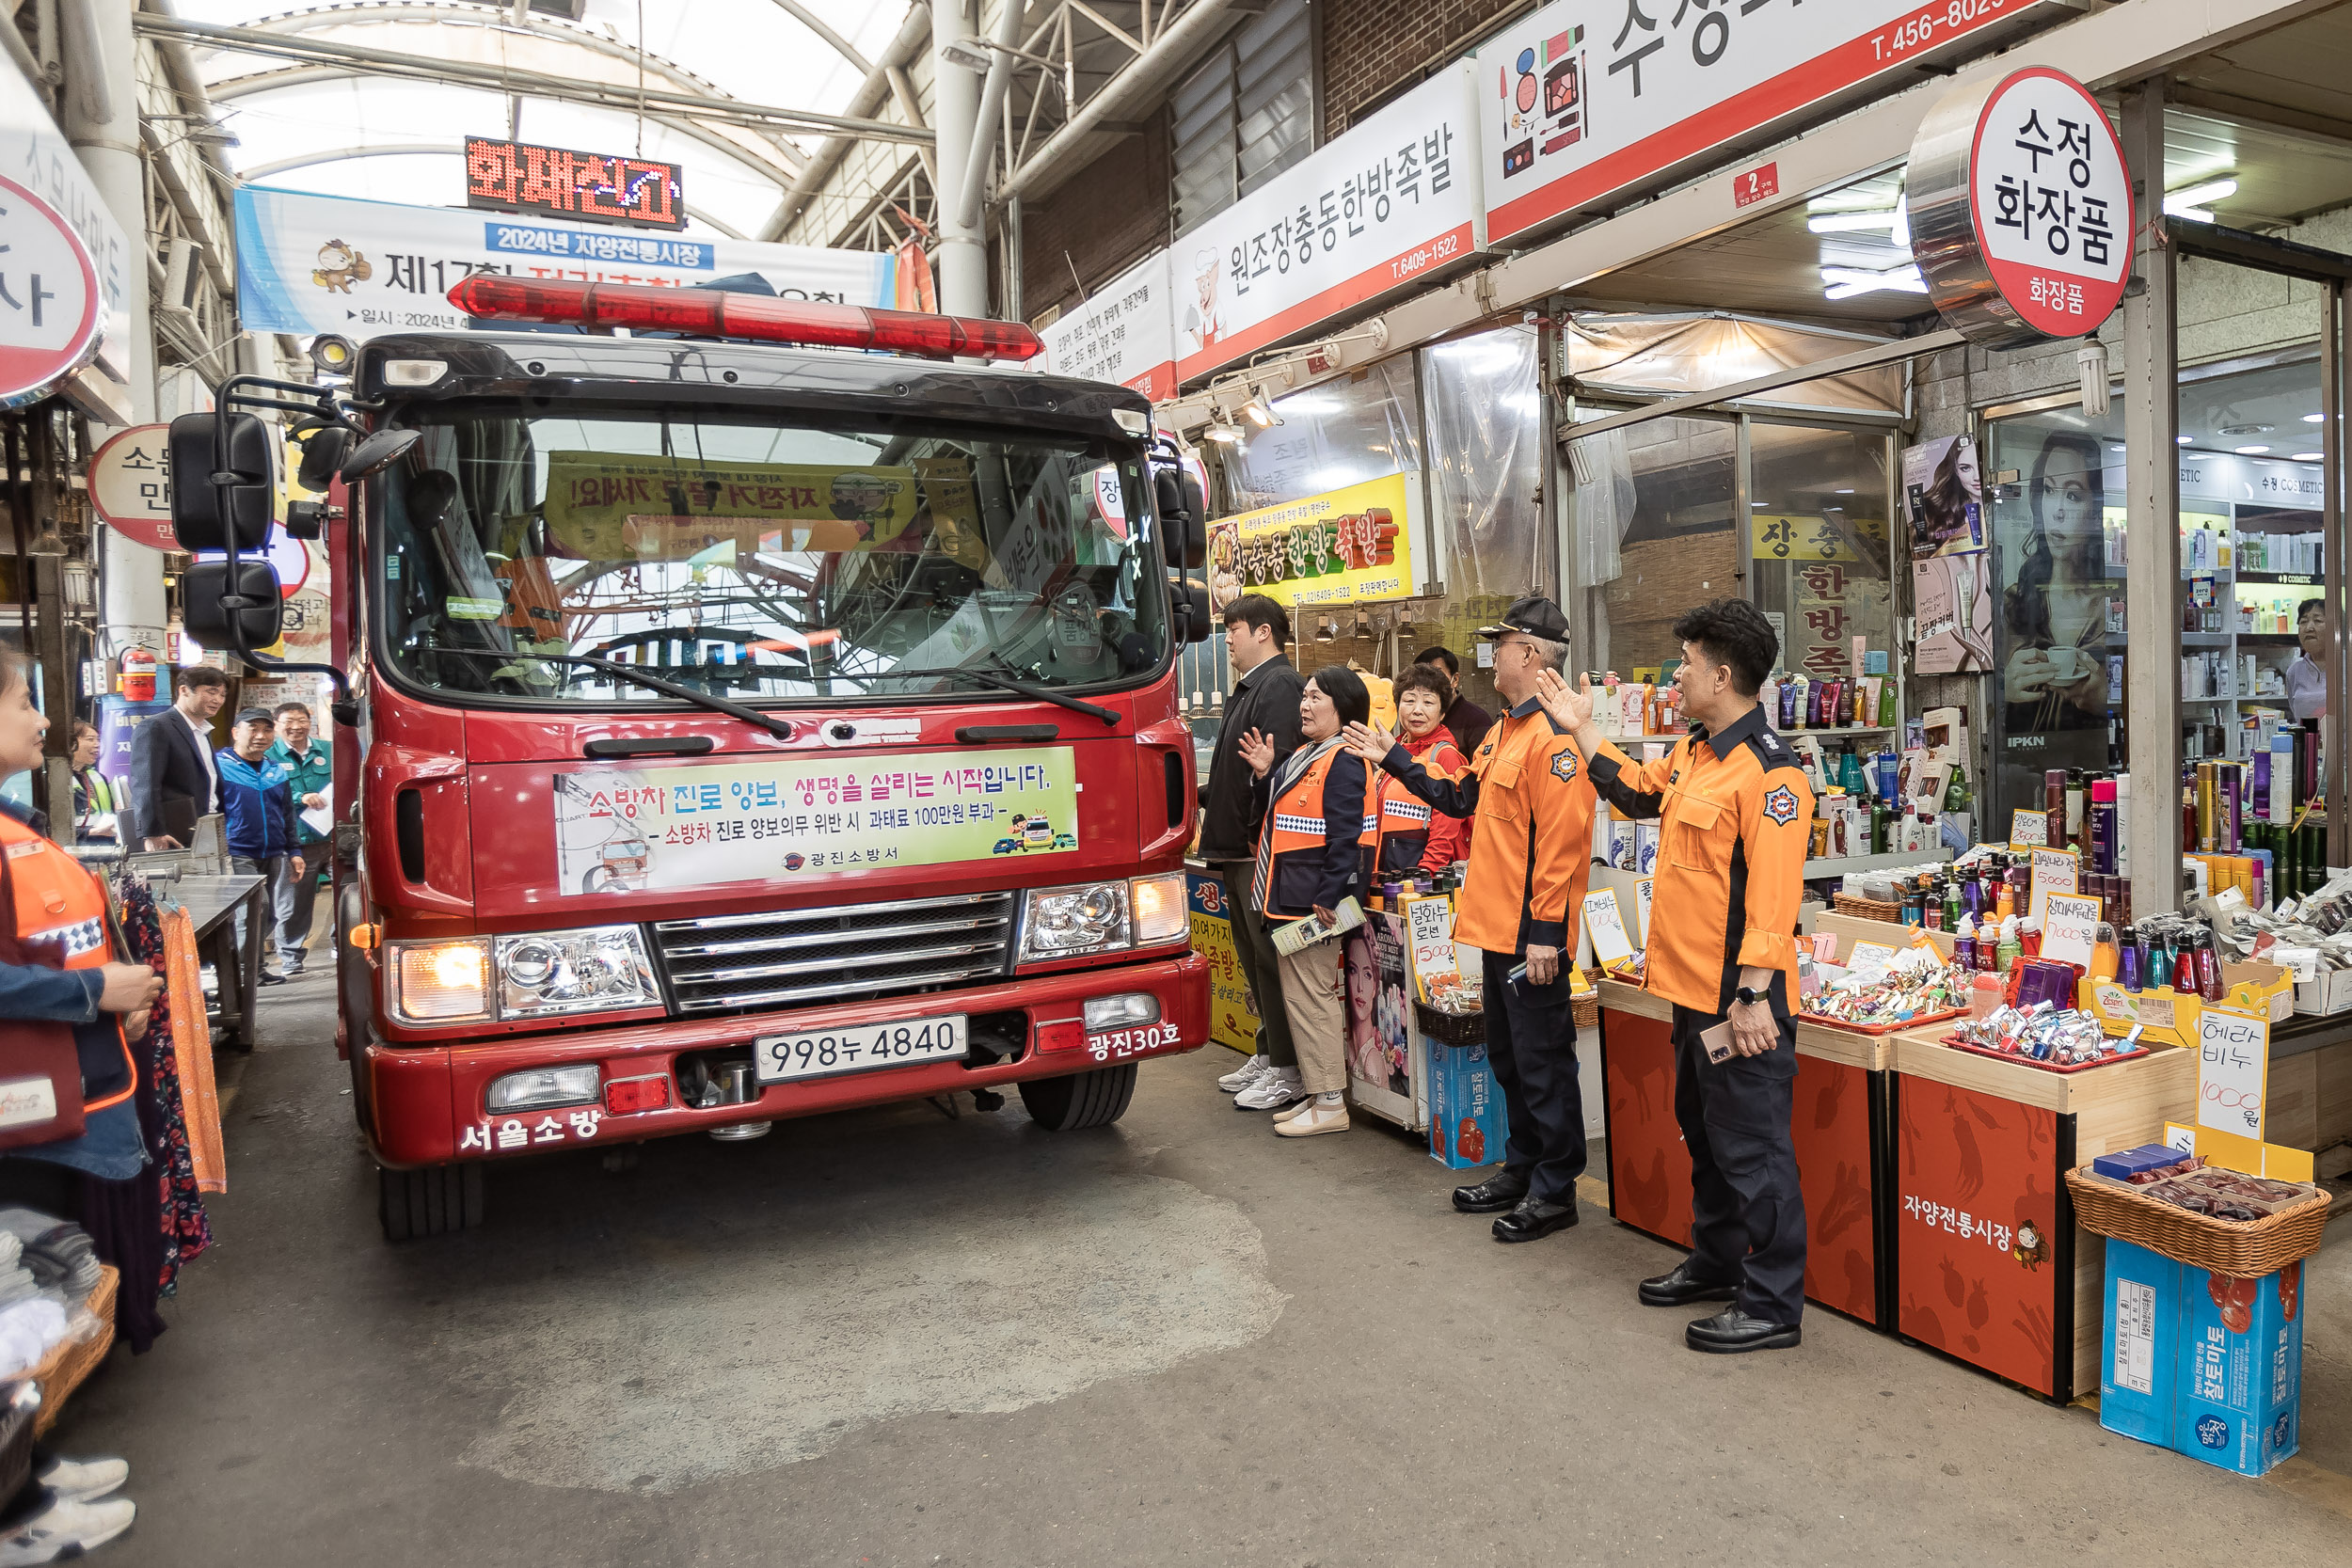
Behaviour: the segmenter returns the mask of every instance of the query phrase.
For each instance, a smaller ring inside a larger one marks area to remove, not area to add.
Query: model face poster
[[[2109,762],[2111,686],[2120,682],[2121,641],[2109,643],[2110,603],[2122,595],[2122,580],[2109,575],[2104,535],[2106,498],[2106,444],[2100,435],[2052,421],[2037,429],[2021,420],[2001,432],[2003,468],[2016,467],[2019,483],[2004,485],[1994,508],[1995,570],[2000,586],[1994,651],[2000,669],[2002,725],[1995,761],[2000,794],[1990,820],[2001,820],[2014,807],[2039,808],[2044,771],[2058,768],[2104,769]]]
[[[1986,546],[1981,479],[1974,438],[1962,435],[1909,447],[1902,453],[1903,487],[1912,532],[1912,556],[1915,561],[1981,552]]]

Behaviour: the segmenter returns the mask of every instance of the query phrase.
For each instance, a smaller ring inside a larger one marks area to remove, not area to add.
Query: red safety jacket
[[[0,812],[0,855],[6,856],[8,882],[13,893],[16,942],[23,958],[32,963],[63,970],[100,969],[113,958],[105,892],[95,877],[65,850],[12,816]],[[85,1112],[100,1111],[127,1100],[135,1086],[136,1069],[117,1016],[103,1014],[99,1022],[120,1054],[125,1079],[119,1088],[112,1087],[111,1063],[92,1063],[87,1043],[81,1043],[84,1080],[110,1085],[103,1098],[85,1101]],[[76,1030],[77,1043],[83,1042],[90,1025]]]
[[[1375,775],[1376,809],[1368,810],[1360,844],[1367,852],[1367,868],[1375,892],[1382,881],[1404,879],[1418,872],[1433,876],[1469,854],[1471,821],[1437,812],[1395,777],[1380,771]],[[1441,725],[1423,737],[1403,739],[1407,754],[1432,775],[1457,779],[1470,765]]]

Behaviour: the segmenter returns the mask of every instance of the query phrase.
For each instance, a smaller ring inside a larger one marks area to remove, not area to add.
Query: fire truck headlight
[[[1127,882],[1119,881],[1028,890],[1023,925],[1022,961],[1035,961],[1125,948],[1133,944]]]
[[[1189,935],[1189,914],[1185,876],[1181,871],[1134,879],[1130,887],[1136,946],[1146,946],[1179,940]]]
[[[405,1023],[434,1024],[490,1018],[491,1012],[488,986],[490,968],[489,942],[485,939],[468,939],[453,942],[388,943],[389,1010],[395,1019]]]
[[[494,947],[500,1017],[511,1019],[537,1018],[562,1014],[657,1006],[659,996],[640,929],[632,925],[498,936]]]

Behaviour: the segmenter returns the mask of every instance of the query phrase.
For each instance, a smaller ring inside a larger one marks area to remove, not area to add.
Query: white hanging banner
[[[1174,246],[1177,375],[1187,381],[1460,261],[1485,245],[1471,70],[1467,63],[1442,71],[1177,240]]]
[[[743,274],[758,273],[781,297],[866,307],[894,308],[895,257],[880,253],[686,236],[453,209],[407,206],[247,186],[236,191],[238,307],[246,330],[309,335],[330,332],[357,340],[400,331],[467,331],[471,320],[449,303],[446,292],[465,277],[485,271],[526,278],[664,286],[704,284]]]
[[[1171,253],[1161,249],[1100,288],[1039,332],[1046,352],[1031,363],[1043,372],[1122,385],[1158,403],[1176,393],[1175,334],[1171,290]]]

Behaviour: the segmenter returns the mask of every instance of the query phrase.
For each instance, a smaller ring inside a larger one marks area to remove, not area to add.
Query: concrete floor
[[[2084,1563],[2264,1561],[2352,1563],[2352,1243],[2340,1232],[2309,1278],[2305,1457],[2255,1482],[2103,1433],[2086,1410],[2056,1409],[1821,1311],[1799,1352],[1718,1360],[1681,1348],[1682,1313],[1638,1307],[1632,1281],[1671,1265],[1672,1250],[1610,1224],[1596,1202],[1574,1232],[1507,1249],[1445,1204],[1454,1180],[1408,1139],[1375,1128],[1290,1145],[1213,1089],[1224,1050],[1148,1065],[1126,1120],[1095,1134],[1042,1134],[1018,1108],[950,1121],[922,1104],[786,1125],[757,1144],[658,1143],[624,1176],[575,1152],[495,1168],[484,1231],[437,1243],[385,1246],[332,1038],[329,982],[318,975],[268,993],[262,1048],[231,1075],[230,1192],[212,1204],[218,1246],[188,1270],[165,1338],[143,1359],[120,1351],[70,1407],[56,1438],[66,1451],[127,1455],[141,1519],[108,1564],[1048,1564]]]

